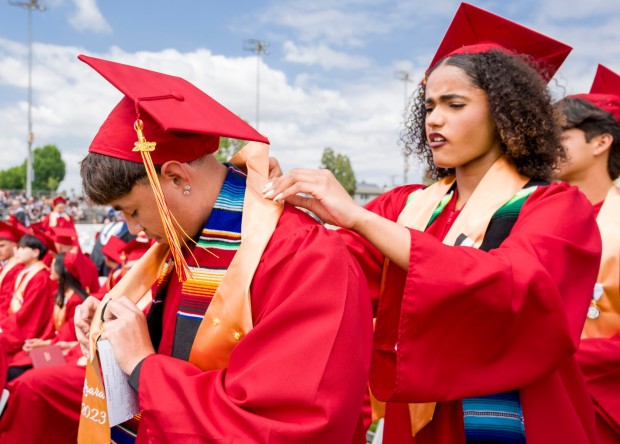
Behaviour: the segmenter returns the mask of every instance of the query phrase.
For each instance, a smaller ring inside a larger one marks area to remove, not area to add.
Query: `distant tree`
[[[66,167],[59,150],[55,145],[50,144],[35,149],[33,166],[34,172],[34,179],[32,188],[38,190],[46,190],[55,192],[65,176],[66,171]]]
[[[355,193],[356,187],[356,178],[349,159],[348,156],[335,153],[332,148],[326,147],[323,152],[320,168],[330,170],[339,182],[351,196]]]
[[[220,146],[218,150],[214,154],[217,159],[221,162],[226,162],[244,146],[246,142],[241,140],[222,137],[220,139]]]
[[[5,170],[0,170],[0,189],[9,189],[13,190],[25,188],[26,176],[26,161],[24,161],[22,165],[9,168]]]
[[[32,186],[32,190],[42,190],[55,192],[65,176],[66,168],[65,164],[58,149],[55,145],[50,144],[42,147],[35,148],[33,152],[33,164],[34,178]],[[26,188],[26,159],[21,165],[4,170],[0,170],[0,188],[7,189],[22,189]]]

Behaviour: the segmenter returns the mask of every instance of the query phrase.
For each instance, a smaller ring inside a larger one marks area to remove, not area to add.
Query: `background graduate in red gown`
[[[53,315],[54,298],[48,269],[44,265],[42,259],[48,251],[44,237],[40,232],[21,236],[17,246],[15,256],[16,260],[25,266],[16,278],[14,289],[9,307],[9,315],[0,322],[0,343],[4,346],[10,365],[15,355],[19,353],[26,340],[30,338],[50,338],[54,336]]]
[[[620,174],[620,76],[599,64],[590,92],[567,97],[556,104],[565,117],[562,143],[567,152],[567,161],[562,164],[557,177],[579,188],[586,196],[593,206],[603,243],[603,254],[597,282],[594,289],[578,355],[578,360],[586,378],[587,385],[594,402],[600,443],[620,443],[620,191],[614,182]]]
[[[73,218],[65,212],[67,200],[61,195],[57,195],[52,202],[52,211],[44,217],[40,224],[41,228],[47,231],[48,230],[54,228],[70,228],[75,229]]]
[[[14,257],[17,242],[25,232],[25,227],[22,228],[9,222],[0,221],[0,321],[8,316],[9,305],[12,297],[16,277],[23,268],[23,264],[19,263]]]
[[[407,152],[420,154],[436,183],[427,188],[417,185],[402,186],[377,198],[365,209],[357,206],[331,174],[325,171],[295,170],[275,180],[265,195],[307,208],[326,221],[358,233],[344,232],[366,271],[372,288],[382,292],[377,315],[370,386],[377,398],[386,402],[384,443],[441,443],[439,444],[525,442],[539,444],[554,442],[589,443],[596,439],[593,409],[575,359],[601,252],[600,238],[588,202],[575,187],[547,183],[563,152],[559,143],[560,127],[545,84],[571,48],[471,5],[462,3],[418,91],[414,95],[404,138]],[[520,54],[531,55],[539,70],[532,69]]]

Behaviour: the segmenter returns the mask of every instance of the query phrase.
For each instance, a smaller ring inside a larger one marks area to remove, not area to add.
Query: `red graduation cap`
[[[89,294],[92,291],[98,291],[99,287],[97,270],[95,265],[89,266],[88,262],[90,259],[80,252],[68,252],[64,254],[64,267],[80,284]]]
[[[431,68],[440,60],[447,56],[462,53],[479,53],[497,49],[512,53],[528,55],[535,61],[541,74],[546,80],[550,80],[571,51],[571,47],[509,20],[467,3],[461,3],[430,65]]]
[[[66,198],[60,194],[53,199],[53,205],[54,207],[60,203],[66,204],[67,202]]]
[[[101,251],[103,254],[113,261],[119,264],[122,264],[121,252],[125,247],[127,243],[123,241],[123,240],[116,236],[110,236],[106,244],[102,246]]]
[[[620,76],[611,70],[600,64],[599,64],[589,94],[578,94],[570,97],[583,99],[604,110],[612,114],[620,124]]]
[[[132,66],[81,55],[79,59],[88,64],[125,95],[108,116],[88,148],[90,152],[144,164],[157,205],[176,266],[180,280],[184,280],[192,273],[184,258],[180,241],[154,165],[170,161],[189,162],[217,150],[220,136],[269,143],[267,139],[240,118],[189,82],[181,78]]]
[[[35,228],[30,226],[28,231],[23,234],[30,234],[38,239],[47,247],[49,251],[56,253],[57,251],[54,240],[43,230],[39,228]]]
[[[26,233],[26,228],[17,223],[17,225],[4,221],[0,221],[0,239],[4,240],[8,240],[14,242],[18,242],[21,237]]]
[[[269,143],[267,139],[236,115],[192,84],[182,78],[128,65],[80,55],[79,59],[88,64],[125,95],[112,111],[102,126],[89,147],[89,151],[121,159],[142,163],[141,153],[133,150],[137,138],[134,123],[138,117],[143,121],[144,136],[150,142],[157,143],[151,155],[154,164],[162,164],[169,160],[188,162],[218,150],[220,136],[238,139]]]
[[[147,239],[143,240],[137,238],[129,241],[121,251],[121,256],[123,264],[124,263],[137,260],[141,258],[144,253],[152,246],[153,242]]]
[[[55,243],[62,244],[60,245],[74,246],[78,244],[78,236],[76,230],[72,228],[60,227],[54,227],[50,229],[51,236]]]

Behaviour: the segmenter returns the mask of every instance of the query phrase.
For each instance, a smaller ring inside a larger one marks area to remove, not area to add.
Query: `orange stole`
[[[15,284],[15,290],[11,299],[9,309],[9,315],[13,314],[20,310],[24,301],[24,292],[31,279],[40,271],[46,268],[42,261],[37,261],[28,269],[22,270],[17,277]]]
[[[231,351],[236,345],[252,328],[250,286],[257,266],[278,222],[283,209],[282,205],[263,198],[262,189],[268,181],[268,145],[256,142],[250,142],[229,161],[234,165],[247,171],[246,190],[244,199],[241,235],[242,241],[211,301],[199,328],[190,353],[189,361],[203,370],[218,369],[227,367]]]
[[[230,162],[247,171],[246,190],[243,209],[242,242],[216,292],[199,327],[188,360],[203,370],[226,368],[233,347],[252,329],[250,298],[250,284],[263,252],[272,235],[282,211],[282,205],[262,198],[262,189],[268,181],[268,145],[250,141]],[[169,250],[166,245],[155,244],[147,252],[103,299],[96,310],[90,330],[90,357],[88,361],[85,386],[104,388],[96,350],[96,343],[102,331],[101,311],[107,300],[125,295],[135,302],[150,289],[165,268]],[[100,398],[83,396],[82,413],[78,435],[78,443],[110,443],[110,428],[106,420],[102,422],[100,414],[96,420],[85,415],[84,410],[101,412]],[[107,420],[107,409],[104,396],[105,415]],[[191,290],[198,290],[197,285]],[[88,401],[93,403],[92,409]]]
[[[491,166],[475,189],[467,203],[463,208],[442,242],[447,245],[455,245],[456,240],[461,234],[465,234],[473,243],[472,247],[479,248],[482,243],[487,228],[492,217],[498,209],[512,198],[530,179],[519,174],[516,169],[503,155]],[[414,193],[411,199],[402,211],[397,221],[401,225],[421,231],[425,231],[434,210],[455,181],[455,177],[446,177],[427,188]],[[436,402],[426,403],[409,403],[412,433],[413,437],[433,418]],[[386,267],[391,265],[386,259]]]
[[[66,305],[69,300],[73,294],[73,290],[69,290],[64,297],[63,306],[59,307],[56,303],[54,306],[54,311],[53,315],[54,321],[54,326],[57,333],[59,331],[66,321]]]

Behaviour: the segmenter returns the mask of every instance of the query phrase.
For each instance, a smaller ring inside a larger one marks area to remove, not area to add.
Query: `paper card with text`
[[[128,383],[129,377],[122,371],[114,356],[112,346],[110,342],[106,340],[101,340],[97,342],[102,374],[106,393],[109,425],[112,427],[130,419],[139,412],[138,396]]]

